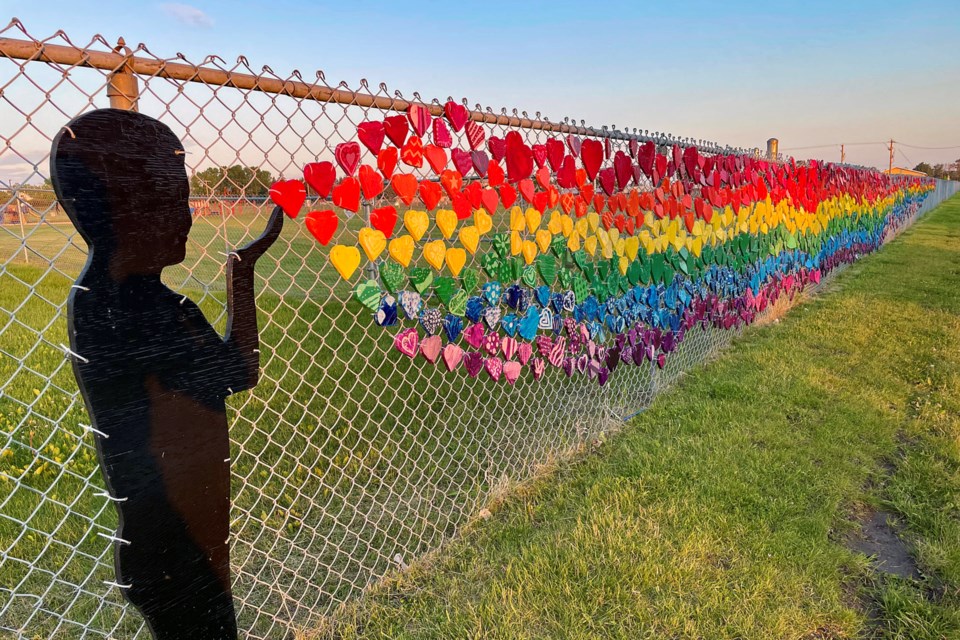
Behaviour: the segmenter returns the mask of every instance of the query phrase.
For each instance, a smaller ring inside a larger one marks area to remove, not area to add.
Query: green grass
[[[441,552],[374,589],[335,630],[336,638],[876,638],[935,639],[960,637],[960,287],[960,198],[955,197],[884,249],[839,276],[828,293],[795,309],[778,323],[753,330],[715,361],[694,371],[594,453],[567,464],[517,494]],[[918,581],[886,577],[843,544],[859,527],[853,517],[867,506],[881,506],[897,513],[924,578]]]

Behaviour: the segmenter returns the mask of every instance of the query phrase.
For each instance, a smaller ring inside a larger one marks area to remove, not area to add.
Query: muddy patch
[[[849,548],[870,557],[873,567],[878,571],[910,579],[918,580],[922,577],[915,562],[911,556],[906,545],[899,536],[892,515],[884,511],[876,511],[865,515],[861,520],[862,527],[859,535],[855,534],[848,541]]]

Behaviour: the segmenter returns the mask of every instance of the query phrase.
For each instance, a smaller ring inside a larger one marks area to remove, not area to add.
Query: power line
[[[857,142],[851,143],[841,142],[829,144],[807,146],[784,149],[781,151],[793,151],[824,148],[837,147],[842,145],[849,146],[858,146],[878,144],[886,145],[887,141],[879,141],[877,142]]]
[[[960,145],[947,146],[939,147],[933,147],[913,145],[897,141],[898,145],[916,149],[929,150],[939,150],[960,149]]]

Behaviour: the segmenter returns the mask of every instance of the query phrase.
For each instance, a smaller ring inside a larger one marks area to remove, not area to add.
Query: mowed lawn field
[[[778,322],[750,330],[716,360],[693,371],[614,437],[515,494],[443,551],[377,587],[333,629],[317,631],[319,638],[728,638],[785,639],[865,638],[960,639],[960,197],[952,198],[888,246],[839,275],[826,293],[797,307]],[[891,512],[920,575],[904,579],[881,571],[874,560],[850,549],[873,510]]]

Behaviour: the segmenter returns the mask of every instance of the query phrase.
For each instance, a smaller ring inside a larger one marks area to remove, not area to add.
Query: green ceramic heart
[[[651,282],[651,266],[649,263],[642,265],[638,275],[639,282],[645,285],[649,285]]]
[[[379,306],[381,293],[380,287],[376,281],[371,279],[357,284],[354,291],[355,296],[360,303],[372,310],[376,310]]]
[[[521,259],[518,257],[512,257],[506,260],[506,264],[508,265],[512,277],[510,279],[514,281],[520,279],[523,271],[523,265]]]
[[[596,265],[596,270],[598,275],[601,280],[605,280],[610,272],[610,266],[609,262],[605,260],[600,260]]]
[[[437,277],[434,282],[434,292],[444,305],[448,304],[457,289],[456,284],[453,278],[448,276],[444,276],[440,277]]]
[[[673,281],[675,276],[675,271],[672,267],[664,265],[662,281],[668,287]]]
[[[524,268],[521,279],[527,286],[532,287],[536,286],[538,279],[537,267],[532,264]]]
[[[492,243],[493,247],[501,259],[508,257],[510,250],[510,237],[505,233],[499,233],[491,236]]]
[[[638,285],[640,281],[640,275],[642,271],[642,265],[640,261],[632,261],[628,267],[626,277],[631,285]]]
[[[447,304],[447,307],[450,313],[457,316],[464,316],[466,308],[468,297],[467,291],[460,289],[455,292]]]
[[[561,235],[558,235],[553,237],[551,241],[551,250],[557,257],[562,258],[566,249],[567,239]]]
[[[588,265],[590,264],[588,257],[586,253],[583,249],[580,249],[572,253],[573,259],[576,265],[582,270],[586,270]]]
[[[430,286],[433,282],[434,277],[432,272],[430,269],[423,267],[413,267],[409,269],[409,274],[410,282],[419,293],[423,294]]]
[[[558,279],[561,286],[564,290],[568,290],[570,287],[572,282],[573,276],[570,270],[565,267],[563,267],[558,270]]]
[[[473,292],[479,284],[480,280],[480,273],[475,269],[467,267],[462,270],[460,276],[462,285],[468,294]]]
[[[537,266],[544,282],[548,285],[553,285],[556,280],[557,274],[557,263],[553,256],[543,254],[537,258]]]
[[[502,284],[510,283],[515,279],[513,276],[513,270],[511,265],[507,260],[500,263],[496,277]]]
[[[379,265],[379,271],[380,277],[386,289],[391,293],[396,293],[402,287],[405,280],[405,275],[402,267],[398,264],[392,261],[385,261]]]
[[[502,261],[495,253],[489,252],[482,255],[480,261],[482,266],[490,278],[498,278],[502,264]]]
[[[658,283],[663,281],[663,276],[665,265],[664,255],[661,253],[655,253],[651,258],[651,276],[653,281]]]
[[[577,303],[582,303],[586,298],[589,292],[589,285],[586,279],[581,276],[575,276],[572,282],[572,286],[576,299]]]

